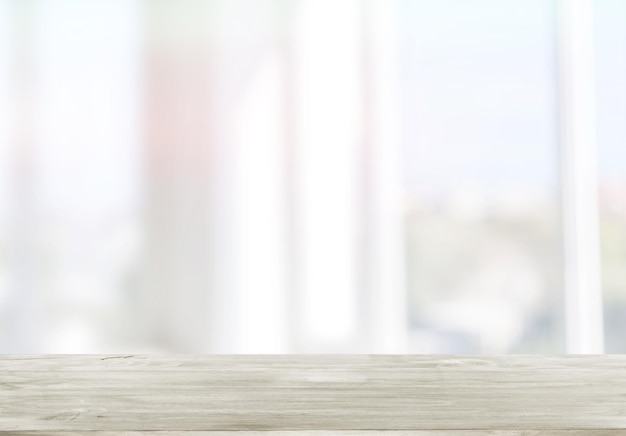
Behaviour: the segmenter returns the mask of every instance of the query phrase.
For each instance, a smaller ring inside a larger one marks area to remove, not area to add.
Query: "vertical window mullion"
[[[564,254],[565,310],[568,353],[603,353],[603,328],[598,219],[597,185],[597,154],[596,143],[593,74],[592,0],[561,0],[559,4],[560,97],[562,142],[561,153]]]
[[[294,150],[295,184],[299,193],[295,199],[295,231],[297,235],[297,286],[299,294],[297,311],[301,316],[297,330],[302,333],[295,346],[304,351],[329,350],[355,351],[358,342],[357,251],[357,233],[355,229],[359,220],[357,200],[358,157],[361,128],[360,44],[358,31],[360,3],[355,1],[335,2],[324,0],[308,0],[299,3],[293,37],[294,111],[295,139]]]
[[[397,60],[397,2],[393,0],[369,0],[363,3],[363,25],[364,45],[363,50],[364,102],[363,106],[364,154],[363,182],[364,186],[363,204],[365,249],[364,253],[363,288],[360,297],[363,301],[362,328],[366,334],[367,352],[399,353],[406,352],[408,330],[404,262],[404,235],[399,157],[399,105]]]

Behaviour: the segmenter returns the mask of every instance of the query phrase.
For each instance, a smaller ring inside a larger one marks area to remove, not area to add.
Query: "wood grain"
[[[50,355],[46,356],[0,356],[0,435],[109,436],[117,435],[214,436],[236,431],[238,435],[375,435],[379,434],[437,436],[445,434],[474,436],[599,435],[626,434],[626,356],[395,356],[389,355],[309,356],[93,356]]]
[[[493,431],[477,430],[448,430],[414,431],[376,430],[364,431],[328,431],[307,430],[303,431],[179,431],[56,431],[14,431],[6,432],[0,431],[1,436],[9,435],[18,436],[83,436],[145,436],[149,435],[160,436],[288,436],[330,436],[334,435],[345,436],[464,436],[543,436],[547,435],[558,436],[608,436],[625,433],[619,430],[546,430],[524,431],[500,430]]]

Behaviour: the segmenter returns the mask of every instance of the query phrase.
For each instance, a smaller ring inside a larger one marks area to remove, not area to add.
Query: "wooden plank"
[[[0,356],[0,435],[66,435],[91,434],[100,436],[154,434],[169,436],[219,435],[229,431],[240,431],[239,435],[282,431],[282,435],[309,434],[379,434],[392,430],[394,435],[536,435],[541,434],[583,435],[626,434],[626,356],[394,356],[390,355],[310,356],[72,356],[50,355],[46,356]]]
[[[331,431],[311,430],[287,431],[151,431],[49,431],[45,430],[37,431],[0,431],[0,436],[139,436],[228,436],[232,435],[243,436],[328,436],[336,435],[341,436],[462,436],[594,436],[610,436],[626,434],[623,430],[615,430],[608,429],[604,430],[435,430],[425,431],[415,430],[411,431],[383,430],[354,431],[348,430]]]

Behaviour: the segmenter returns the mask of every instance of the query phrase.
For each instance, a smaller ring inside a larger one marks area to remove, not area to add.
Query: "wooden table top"
[[[80,355],[8,356],[0,356],[0,435],[112,436],[117,435],[203,436],[264,434],[283,435],[370,435],[379,434],[436,436],[441,435],[601,435],[626,434],[626,356],[456,356],[358,355],[214,356]]]

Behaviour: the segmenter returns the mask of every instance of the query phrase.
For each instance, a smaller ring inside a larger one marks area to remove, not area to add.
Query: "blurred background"
[[[622,353],[626,352],[626,103],[626,0],[0,0],[0,353],[26,353]]]

